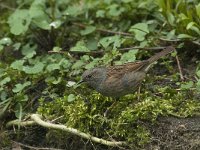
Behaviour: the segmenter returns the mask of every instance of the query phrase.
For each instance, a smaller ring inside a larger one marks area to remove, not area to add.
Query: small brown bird
[[[81,82],[86,82],[89,86],[93,88],[100,93],[105,96],[114,97],[114,98],[118,98],[127,94],[129,94],[135,91],[141,83],[145,76],[151,64],[156,61],[161,57],[166,55],[172,51],[176,49],[172,46],[168,46],[162,51],[158,53],[146,60],[142,61],[126,63],[126,64],[107,67],[97,67],[90,70],[87,70],[83,73]]]

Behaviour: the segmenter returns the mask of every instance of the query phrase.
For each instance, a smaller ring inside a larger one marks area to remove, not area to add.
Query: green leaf
[[[79,60],[77,61],[73,64],[72,69],[79,69],[84,65],[86,64],[81,60]]]
[[[167,12],[167,15],[166,13],[168,21],[170,24],[171,25],[173,26],[175,22],[175,18],[173,14],[171,12]]]
[[[83,30],[82,29],[80,33],[82,34],[80,35],[87,35],[95,31],[96,29],[96,27],[92,26],[88,26]]]
[[[35,51],[37,47],[36,45],[35,45],[31,47],[30,44],[26,44],[26,45],[22,47],[22,54],[27,58],[31,58],[36,55],[36,51]]]
[[[80,6],[75,5],[73,6],[69,6],[65,12],[64,13],[65,15],[69,15],[75,17],[82,13]]]
[[[200,2],[199,4],[195,6],[196,10],[196,12],[199,18],[200,18]]]
[[[103,46],[105,49],[113,43],[113,49],[115,49],[121,46],[121,44],[125,41],[121,39],[120,36],[116,35],[114,36],[105,37],[101,39],[100,38],[99,44]]]
[[[0,81],[0,85],[2,86],[11,81],[11,78],[10,77],[6,77]]]
[[[12,34],[19,35],[27,31],[31,21],[31,16],[29,14],[29,10],[25,9],[18,10],[18,8],[8,19],[8,23],[10,27],[10,31]]]
[[[0,41],[0,45],[11,45],[12,44],[12,40],[10,38],[6,37],[2,38]]]
[[[63,49],[62,48],[55,46],[54,48],[53,46],[53,51],[55,52],[59,52]]]
[[[5,101],[6,100],[8,95],[6,91],[2,91],[0,95],[0,99],[1,101]]]
[[[177,38],[182,39],[193,38],[193,37],[187,34],[179,34],[177,37]]]
[[[69,61],[70,60],[68,60],[64,58],[60,60],[62,61],[58,62],[60,63],[58,64],[64,68],[69,68],[71,65]]]
[[[136,60],[136,55],[138,51],[139,50],[134,50],[136,49],[132,50],[129,50],[129,52],[123,54],[121,57],[120,61],[124,63],[127,62],[132,62]]]
[[[53,81],[52,83],[56,85],[57,84],[61,82],[62,80],[61,76],[60,78],[59,76],[58,79]]]
[[[195,22],[192,22],[188,23],[188,24],[186,28],[188,30],[192,30],[196,32],[196,33],[200,35],[200,31],[198,27],[196,27],[197,25]],[[195,26],[195,25],[196,25],[196,26]]]
[[[196,73],[199,78],[200,78],[200,71],[199,69]]]
[[[97,40],[93,38],[89,38],[86,44],[87,44],[88,49],[93,50],[97,50],[98,46],[97,48],[98,42]]]
[[[136,40],[140,41],[144,41],[145,40],[145,36],[149,33],[148,24],[144,23],[138,23],[132,26],[131,27],[129,30],[129,32],[133,32],[135,35]]]
[[[54,70],[59,70],[60,69],[60,65],[55,63],[53,64],[49,64],[46,69],[50,72]]]
[[[182,83],[181,85],[181,89],[186,90],[192,88],[194,84],[192,81],[188,81],[190,82]]]
[[[75,99],[76,98],[74,94],[70,94],[69,96],[68,94],[68,97],[67,101],[69,102],[73,102]]]
[[[188,30],[193,26],[195,25],[195,22],[192,22],[188,23],[188,24],[186,28]]]
[[[108,14],[111,16],[117,17],[118,16],[123,12],[126,10],[121,6],[120,6],[117,4],[113,4],[109,6],[108,9],[109,9]]]
[[[105,11],[103,10],[97,10],[96,15],[97,18],[101,18],[105,17]]]
[[[50,23],[50,19],[49,17],[45,11],[46,10],[45,5],[45,0],[34,0],[34,1],[31,6],[29,10],[29,13],[32,19],[32,21],[34,24],[42,29],[49,30],[51,29]]]
[[[11,90],[15,93],[21,92],[25,87],[26,87],[32,84],[30,83],[32,82],[28,81],[22,84],[19,83],[15,85],[15,87]]]
[[[74,51],[85,52],[89,52],[89,50],[86,46],[86,44],[82,41],[78,41],[75,46],[70,49],[70,51]]]
[[[23,67],[23,71],[28,74],[37,74],[42,72],[44,67],[44,64],[41,62],[39,62],[33,66],[25,66]]]
[[[56,29],[60,27],[62,23],[60,20],[55,20],[57,21],[54,21],[50,23],[50,27],[52,27]]]
[[[14,61],[11,65],[11,68],[21,71],[23,70],[23,65],[25,61],[23,60],[18,60]]]

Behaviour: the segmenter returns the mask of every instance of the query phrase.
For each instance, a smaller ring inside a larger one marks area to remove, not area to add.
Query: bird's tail
[[[158,53],[148,59],[149,64],[154,63],[152,62],[156,61],[163,56],[164,56],[171,52],[175,50],[176,49],[172,46],[169,46],[165,48],[165,49]]]

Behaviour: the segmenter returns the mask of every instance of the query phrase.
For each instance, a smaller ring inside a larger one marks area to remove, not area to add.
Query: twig
[[[63,51],[49,51],[47,52],[51,54],[52,53],[64,54],[67,54],[69,52]]]
[[[34,125],[37,123],[34,121],[21,121],[21,122],[17,119],[18,120],[9,121],[6,125],[7,128],[11,126],[15,125],[19,126],[17,125],[23,126],[27,126]]]
[[[178,42],[182,40],[180,39],[170,39],[158,38],[163,41],[174,42]]]
[[[102,32],[104,32],[114,34],[122,35],[127,36],[131,36],[132,38],[133,35],[129,33],[123,32],[118,32],[120,31],[117,32],[105,29],[98,28],[95,30]],[[82,28],[86,28],[86,25],[79,23],[74,23],[72,24],[78,26]]]
[[[120,51],[128,51],[133,49],[144,50],[154,50],[152,51],[157,50],[161,50],[165,48],[166,47],[140,47],[134,46],[136,47],[130,47],[118,49]],[[103,54],[105,52],[102,48],[101,50],[95,51],[84,52],[80,50],[72,51],[70,51],[70,53],[83,54]],[[49,51],[47,52],[51,54],[52,53],[64,54],[68,54],[68,52],[64,51],[57,51],[59,52],[53,51]]]
[[[31,116],[31,120],[32,119],[38,124],[46,128],[56,129],[68,132],[72,134],[76,135],[85,139],[87,139],[97,143],[103,144],[108,146],[112,146],[116,147],[117,146],[122,146],[127,144],[123,141],[114,142],[110,141],[109,141],[95,137],[85,133],[73,128],[67,127],[64,125],[60,125],[46,122],[42,120],[41,121],[41,116],[37,114],[32,114]]]
[[[179,71],[181,80],[182,80],[183,82],[184,78],[182,71],[182,68],[181,68],[179,59],[177,55],[176,54],[176,59]]]
[[[21,122],[18,120],[11,121],[7,123],[6,127],[8,127],[14,125],[18,125],[23,126],[37,124],[46,128],[55,129],[65,131],[74,135],[76,135],[82,138],[93,141],[94,142],[99,143],[104,145],[116,147],[128,145],[127,144],[125,141],[110,141],[106,140],[96,137],[93,136],[89,134],[87,134],[78,130],[73,128],[67,127],[64,125],[60,125],[47,122],[43,121],[41,116],[37,114],[33,114],[32,113],[31,118],[34,121],[27,121]]]
[[[50,121],[53,122],[54,122],[59,119],[64,117],[64,115],[61,116]]]
[[[164,47],[139,47],[135,46],[137,47],[132,47],[117,49],[120,51],[124,51],[133,49],[146,50],[160,50],[166,48]]]
[[[49,148],[43,148],[37,147],[26,145],[22,143],[18,142],[12,140],[12,142],[17,144],[23,147],[24,147],[37,150],[63,150],[65,149],[61,149]]]

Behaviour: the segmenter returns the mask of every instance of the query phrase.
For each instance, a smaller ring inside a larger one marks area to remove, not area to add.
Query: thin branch
[[[117,49],[120,51],[127,51],[135,49],[142,50],[154,50],[152,51],[157,50],[161,50],[165,48],[166,47],[140,47],[134,46],[136,47],[130,47]],[[101,50],[95,51],[90,51],[86,52],[79,50],[74,51],[70,51],[70,53],[83,54],[103,54],[105,52],[102,48]],[[59,52],[53,51],[49,51],[47,52],[51,54],[53,53],[64,54],[68,54],[68,52],[64,51],[57,51]]]
[[[163,41],[174,42],[178,42],[183,40],[180,39],[171,39],[159,38],[159,39]]]
[[[166,47],[140,47],[134,46],[136,47],[131,47],[118,49],[119,51],[123,51],[135,49],[144,50],[161,50],[165,48]]]
[[[87,134],[78,130],[73,128],[67,127],[64,125],[55,124],[48,122],[43,121],[41,116],[37,114],[33,114],[32,113],[31,118],[34,121],[26,121],[20,122],[19,120],[15,120],[11,121],[6,124],[6,127],[11,127],[9,126],[17,125],[24,126],[33,125],[37,124],[46,128],[55,129],[65,131],[74,135],[76,135],[82,138],[90,140],[96,143],[99,143],[104,145],[116,147],[128,145],[127,144],[125,141],[110,141],[106,140],[96,137],[93,136],[89,134]]]
[[[6,124],[6,126],[7,128],[13,126],[13,125],[17,126],[20,125],[21,126],[25,126],[36,125],[36,122],[34,121],[21,121],[21,122],[17,119],[16,120],[10,121]]]
[[[86,139],[90,140],[97,143],[103,144],[109,146],[113,146],[113,147],[126,145],[127,144],[123,141],[109,141],[95,137],[89,134],[87,134],[78,130],[73,128],[67,127],[64,125],[60,125],[47,122],[46,122],[42,120],[41,121],[41,116],[37,114],[32,114],[31,117],[31,119],[35,121],[38,124],[46,128],[55,129],[65,131],[78,136],[83,138]]]
[[[131,36],[132,38],[133,35],[129,33],[123,32],[117,32],[105,29],[98,28],[95,30],[102,32],[114,34],[127,36]],[[78,26],[82,28],[86,28],[87,26],[83,24],[79,23],[73,23],[73,25]]]
[[[176,59],[179,71],[181,80],[182,80],[183,82],[184,78],[182,71],[182,68],[181,68],[179,59],[177,55],[176,54]]]

